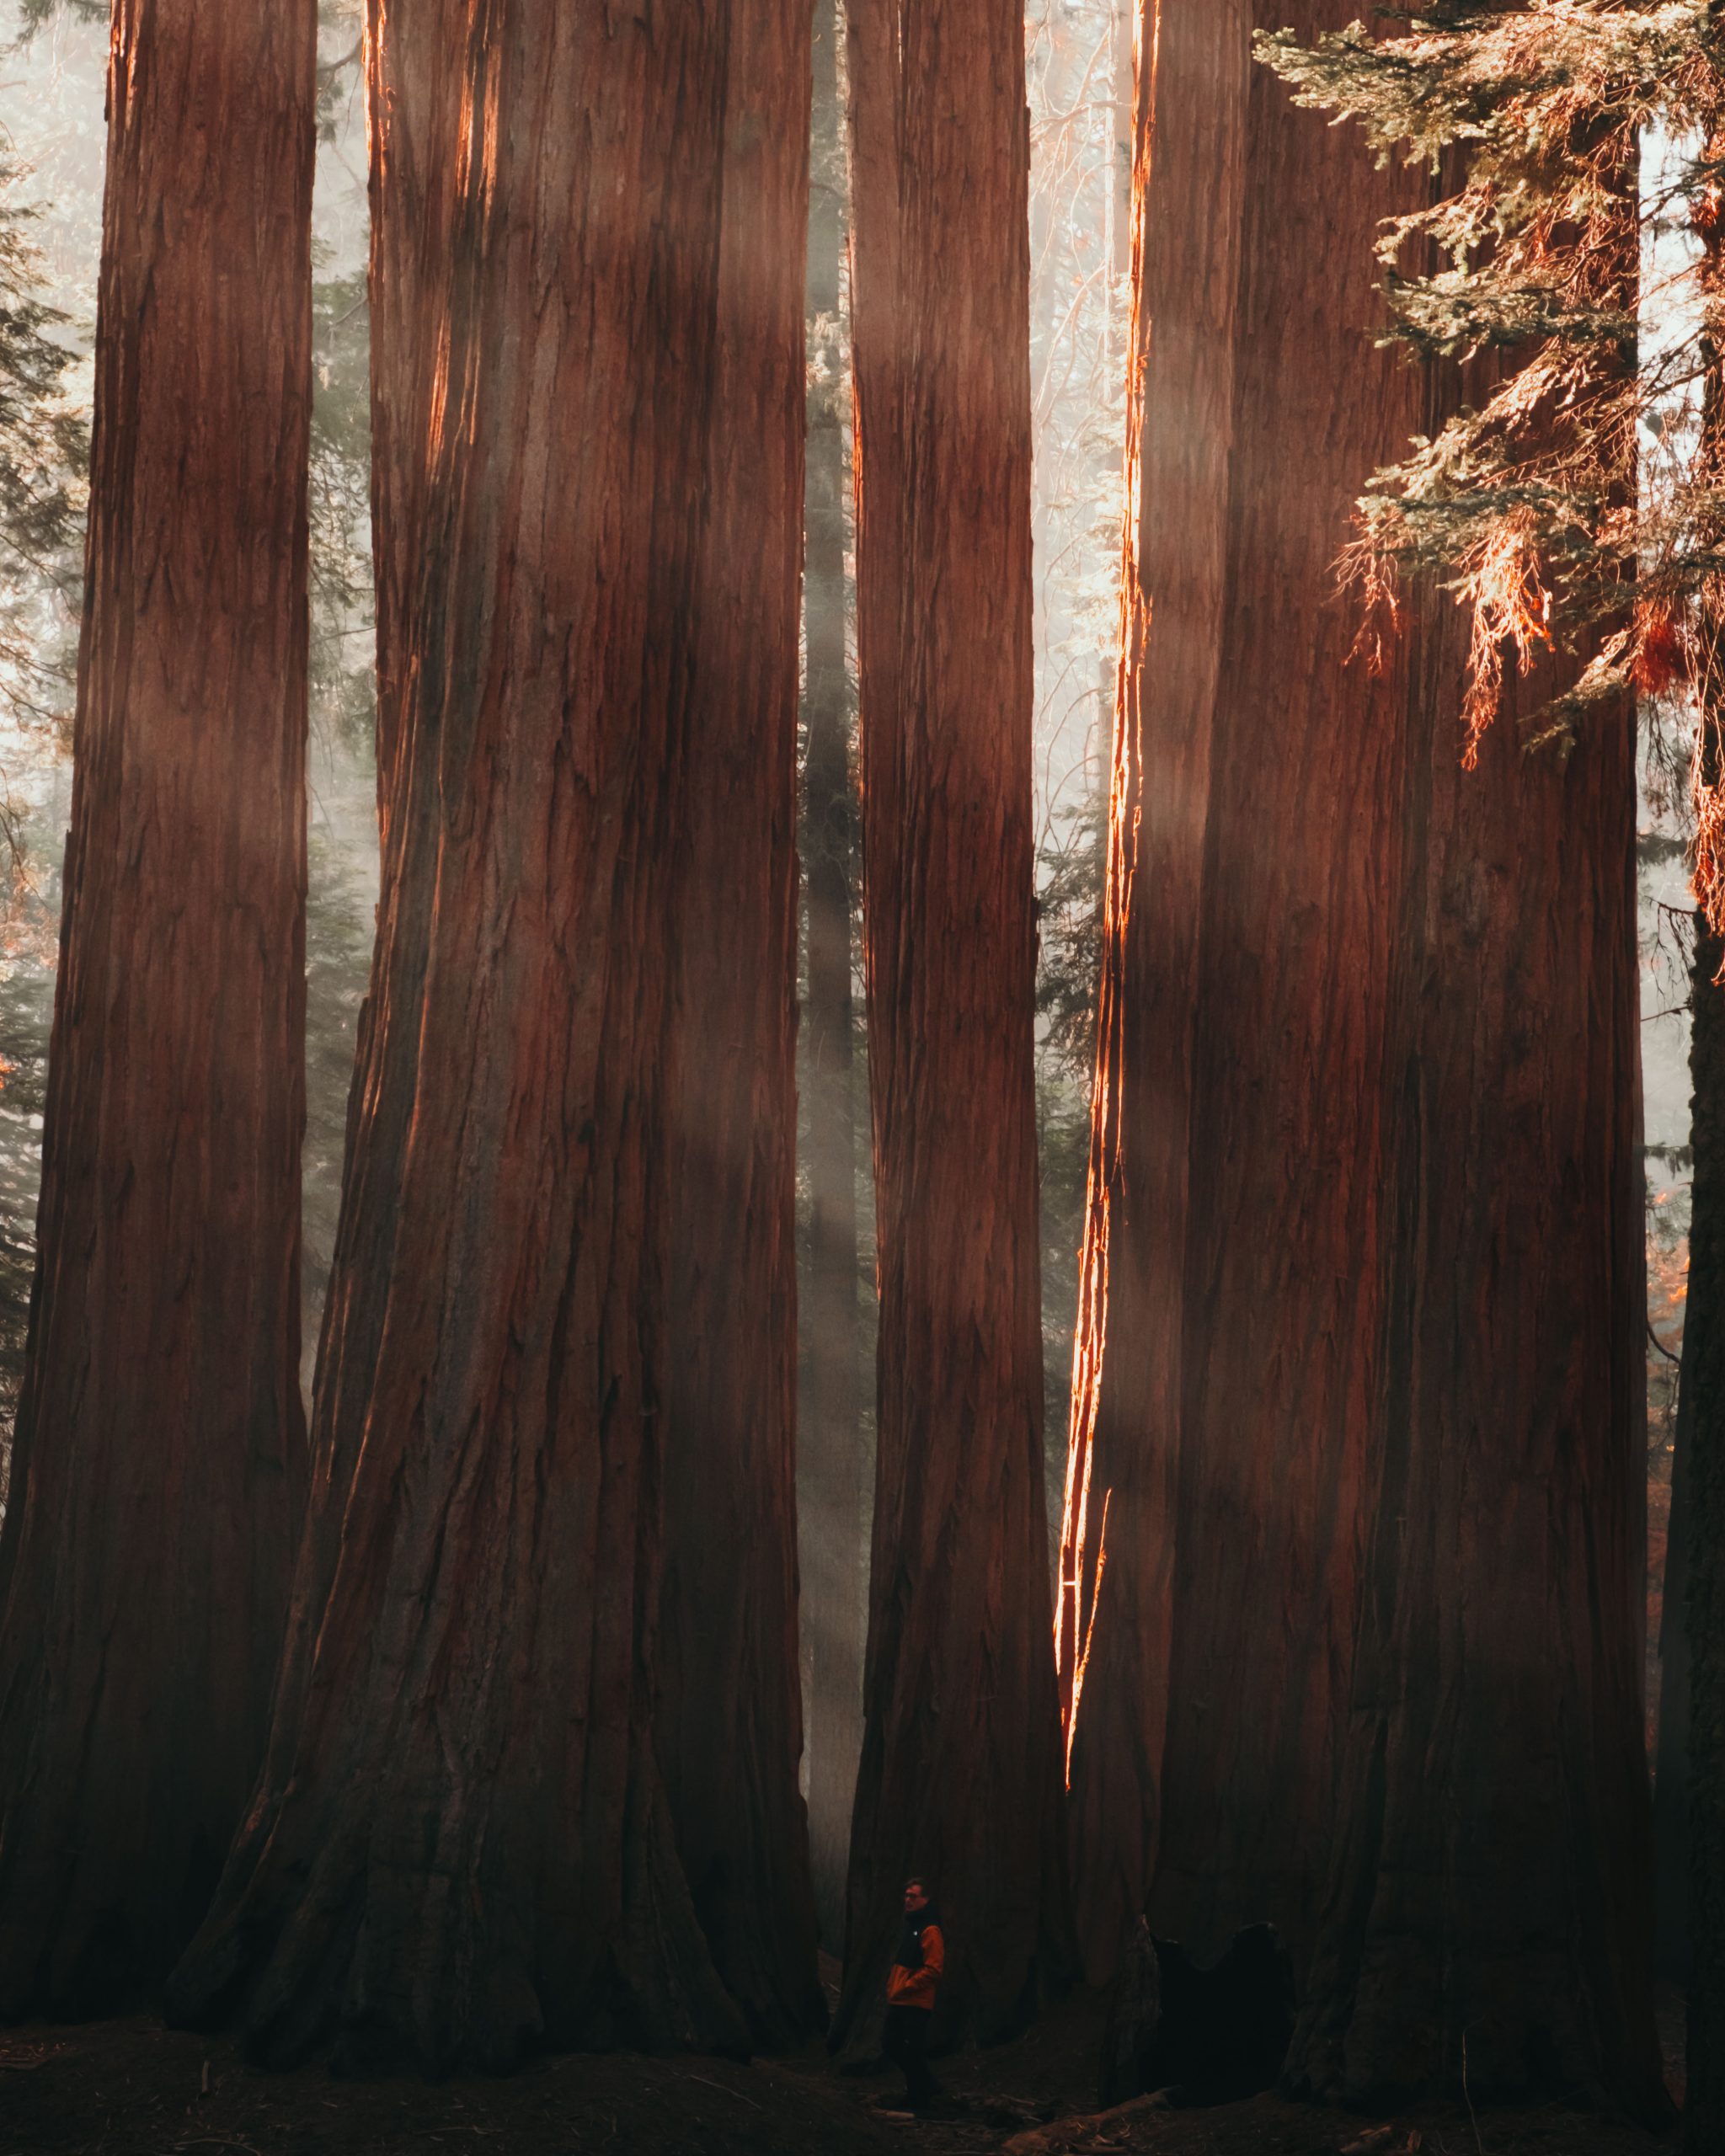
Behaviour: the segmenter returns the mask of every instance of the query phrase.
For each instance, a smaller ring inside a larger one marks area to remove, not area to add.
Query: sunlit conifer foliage
[[[1657,254],[1651,243],[1676,224],[1704,241],[1719,224],[1725,109],[1725,21],[1706,0],[1626,7],[1616,0],[1532,0],[1530,5],[1434,7],[1383,37],[1357,24],[1303,49],[1288,32],[1259,39],[1259,51],[1310,104],[1361,122],[1381,162],[1403,157],[1450,178],[1429,205],[1386,225],[1379,246],[1395,336],[1420,356],[1501,355],[1485,392],[1369,483],[1345,570],[1371,609],[1363,640],[1370,652],[1394,622],[1402,579],[1429,572],[1445,581],[1473,614],[1466,752],[1496,714],[1506,663],[1525,673],[1547,648],[1591,654],[1580,676],[1530,720],[1535,731],[1566,733],[1631,688],[1645,693],[1705,686],[1712,638],[1704,627],[1725,596],[1725,476],[1697,448],[1702,399],[1725,309],[1703,248]],[[1715,835],[1720,807],[1698,764],[1701,893],[1717,926],[1725,915],[1725,885]],[[1641,150],[1653,136],[1669,145],[1648,180]],[[1659,265],[1637,293],[1637,238],[1641,260]],[[1642,337],[1650,316],[1669,334]]]

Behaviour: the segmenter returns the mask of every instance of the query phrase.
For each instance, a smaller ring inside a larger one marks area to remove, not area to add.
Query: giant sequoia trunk
[[[1033,1058],[1033,925],[1028,163],[1022,9],[1012,0],[852,0],[853,291],[868,990],[880,1286],[878,1456],[863,1741],[853,1826],[841,2040],[863,2048],[878,2019],[905,1873],[922,1871],[940,1895],[949,1954],[937,2020],[942,2034],[1000,2035],[1033,2010],[1039,1974],[1063,1966],[1068,1928],[1040,1442],[1042,1389]]]
[[[1685,1981],[1688,2003],[1685,2148],[1700,2156],[1725,2141],[1725,941],[1712,932],[1698,909],[1691,981],[1692,1173],[1688,1282],[1665,1589],[1657,1806],[1659,1948],[1664,1972]],[[1703,247],[1700,282],[1709,304],[1701,345],[1705,376],[1700,472],[1717,486],[1725,468],[1725,355],[1719,348],[1718,313],[1725,296],[1725,228],[1709,195],[1692,212]],[[1698,776],[1709,792],[1719,787],[1725,755],[1725,703],[1719,668],[1725,657],[1725,620],[1716,589],[1704,614],[1706,670]]]
[[[730,0],[713,407],[693,661],[696,713],[681,775],[688,805],[667,1127],[673,1192],[669,1348],[664,1399],[666,1545],[657,1747],[682,1863],[717,1967],[761,2043],[786,2048],[824,2024],[804,1806],[798,1784],[802,1719],[797,1630],[795,1211],[796,792],[804,412],[803,271],[808,205],[810,24],[807,0]]]
[[[1645,2116],[1665,2110],[1650,2006],[1652,1874],[1641,1688],[1645,1485],[1644,1298],[1632,713],[1601,713],[1567,756],[1525,752],[1506,714],[1468,775],[1457,757],[1458,670],[1439,658],[1430,717],[1409,784],[1410,888],[1397,991],[1397,1238],[1391,1283],[1386,1401],[1335,1875],[1290,2074],[1311,2091],[1367,2102],[1467,2080],[1476,2096],[1590,2089]]]
[[[300,1148],[302,1125],[308,442],[316,13],[313,0],[119,0],[114,13],[90,516],[73,788],[38,1229],[40,1255],[0,1577],[0,2014],[98,2012],[160,1979],[200,1918],[261,1760],[305,1479],[298,1363]]]
[[[1669,2114],[1652,2015],[1653,1849],[1643,1720],[1646,1527],[1645,1281],[1637,905],[1635,714],[1628,701],[1594,710],[1562,752],[1525,745],[1519,722],[1561,682],[1551,665],[1510,698],[1471,773],[1458,755],[1463,670],[1454,634],[1430,631],[1420,663],[1425,706],[1409,755],[1404,825],[1407,864],[1391,991],[1393,1145],[1387,1176],[1395,1230],[1386,1271],[1384,1388],[1335,1858],[1308,1995],[1287,2068],[1298,2087],[1370,2103],[1437,2089],[1515,2097],[1586,2090],[1654,2123]],[[1637,266],[1636,221],[1626,207],[1616,275],[1632,303]],[[1455,387],[1435,386],[1429,433]]]
[[[1199,918],[1215,705],[1227,604],[1227,526],[1251,18],[1245,0],[1169,5],[1150,16],[1135,89],[1133,282],[1124,639],[1109,810],[1099,1037],[1055,1646],[1066,1726],[1077,1919],[1087,1975],[1104,1983],[1146,1903],[1154,1858],[1167,1700],[1180,1418],[1181,1315],[1194,1018],[1199,1003]]]
[[[1150,0],[1140,32],[1126,645],[1115,750],[1102,1024],[1057,1642],[1065,1690],[1081,1927],[1087,1974],[1102,1981],[1146,1896],[1156,1930],[1208,1956],[1244,1922],[1269,1918],[1303,1951],[1326,1870],[1338,1721],[1344,1707],[1358,1576],[1361,1485],[1377,1358],[1384,1032],[1407,676],[1346,664],[1355,627],[1335,600],[1333,568],[1363,478],[1401,448],[1422,415],[1418,376],[1373,346],[1372,237],[1407,196],[1406,175],[1363,171],[1356,145],[1311,123],[1251,56],[1252,30],[1289,19],[1288,0]],[[1305,35],[1347,22],[1347,0],[1308,0],[1292,17]]]
[[[850,767],[851,702],[846,654],[845,457],[841,396],[847,390],[840,318],[845,177],[837,67],[838,0],[816,0],[814,24],[813,161],[807,289],[810,335],[805,577],[806,666],[805,857],[808,986],[803,1022],[809,1207],[808,1290],[804,1304],[799,1488],[804,1588],[802,1617],[808,1664],[809,1833],[821,1938],[836,1951],[842,1947],[846,1869],[860,1734],[862,1658],[863,1480],[853,1054],[852,883],[856,814]]]
[[[1694,1162],[1688,1294],[1683,1353],[1680,1470],[1686,1476],[1685,1642],[1688,1724],[1678,1854],[1685,1860],[1688,2025],[1685,2134],[1690,2156],[1706,2156],[1725,2139],[1725,993],[1717,979],[1725,964],[1725,942],[1697,932],[1692,1040]],[[1661,1810],[1670,1803],[1664,1785],[1666,1752],[1661,1744]]]
[[[316,1396],[313,1497],[270,1752],[257,1802],[169,2002],[182,2017],[240,2009],[258,2052],[287,2059],[339,2026],[357,2049],[410,2052],[430,2067],[505,2065],[538,2041],[741,2045],[744,2020],[715,1972],[677,1856],[651,1730],[666,1433],[666,1101],[684,766],[701,646],[702,499],[718,299],[726,15],[720,0],[647,0],[626,20],[532,0],[372,0],[370,38],[384,787],[383,902]]]

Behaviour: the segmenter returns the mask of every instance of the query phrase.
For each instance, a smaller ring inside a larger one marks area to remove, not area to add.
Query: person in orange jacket
[[[924,2111],[938,2100],[941,2092],[926,2062],[933,2007],[944,1965],[944,1941],[935,1906],[924,1881],[913,1876],[904,1889],[904,1924],[887,1983],[888,2005],[883,2041],[884,2052],[903,2073],[912,2111]]]

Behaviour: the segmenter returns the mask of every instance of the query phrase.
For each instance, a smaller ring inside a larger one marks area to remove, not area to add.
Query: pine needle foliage
[[[1630,694],[1690,694],[1702,725],[1722,702],[1708,686],[1725,612],[1725,467],[1708,414],[1725,328],[1717,240],[1725,212],[1725,9],[1717,0],[1528,0],[1528,5],[1457,4],[1390,11],[1305,45],[1290,31],[1259,35],[1258,51],[1306,104],[1360,124],[1381,163],[1399,157],[1433,175],[1428,205],[1386,225],[1378,245],[1394,340],[1419,358],[1461,361],[1473,400],[1369,483],[1342,574],[1365,600],[1366,655],[1381,652],[1407,578],[1434,578],[1472,611],[1464,760],[1498,711],[1506,664],[1525,674],[1544,650],[1567,651],[1584,660],[1571,686],[1533,717],[1532,739],[1565,742],[1595,709]],[[1716,928],[1725,925],[1725,849],[1698,848],[1696,892]],[[1701,744],[1693,777],[1701,832],[1719,826],[1718,762]]]

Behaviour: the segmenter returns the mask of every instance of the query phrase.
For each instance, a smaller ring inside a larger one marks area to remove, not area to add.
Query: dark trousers
[[[926,2057],[932,2015],[928,2009],[909,2006],[892,2006],[887,2009],[883,2041],[883,2051],[904,2074],[910,2102],[916,2107],[926,2106],[939,2097],[939,2088],[927,2066]]]

